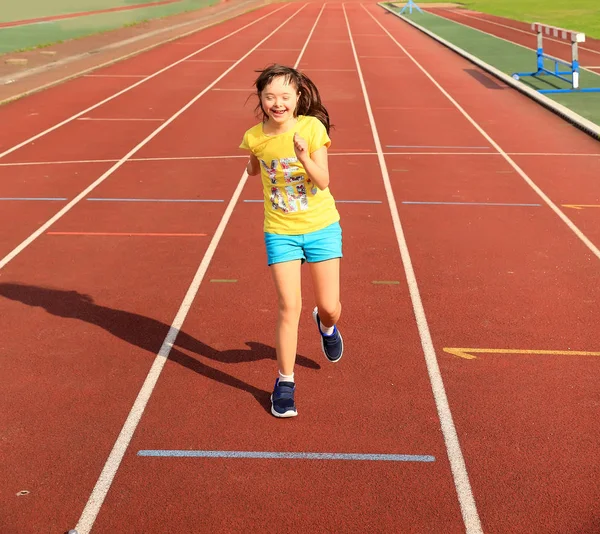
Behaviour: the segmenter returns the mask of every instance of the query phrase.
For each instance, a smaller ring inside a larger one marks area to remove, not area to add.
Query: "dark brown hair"
[[[262,107],[261,94],[264,88],[271,83],[274,78],[281,77],[285,78],[286,83],[293,85],[300,94],[297,106],[296,105],[295,115],[314,116],[322,122],[328,134],[331,127],[329,115],[327,110],[322,103],[318,89],[312,81],[304,74],[293,68],[278,64],[274,64],[260,71],[255,71],[260,73],[254,84],[259,101],[256,110],[258,116],[262,115],[263,123],[267,120],[268,116]]]

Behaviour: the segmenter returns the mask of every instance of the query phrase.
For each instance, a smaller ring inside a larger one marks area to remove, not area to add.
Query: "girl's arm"
[[[260,172],[260,164],[257,158],[254,154],[251,154],[246,169],[249,176],[254,176],[259,174]]]
[[[319,189],[323,190],[327,188],[329,184],[329,177],[328,164],[327,147],[324,146],[309,155],[307,142],[296,133],[294,136],[294,145],[297,158],[302,164],[309,178]]]

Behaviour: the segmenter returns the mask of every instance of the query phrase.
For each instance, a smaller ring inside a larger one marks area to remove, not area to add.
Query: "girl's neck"
[[[263,124],[263,131],[268,135],[277,135],[285,133],[294,127],[294,125],[298,122],[298,118],[296,116],[282,124],[275,123],[269,119]]]

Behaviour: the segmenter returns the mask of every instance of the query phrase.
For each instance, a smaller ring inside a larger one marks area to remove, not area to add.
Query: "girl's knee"
[[[341,302],[335,303],[327,303],[319,304],[318,307],[319,316],[323,322],[331,322],[335,323],[338,321],[341,314]]]
[[[279,314],[282,319],[288,321],[299,321],[302,309],[302,303],[301,299],[291,301],[279,301]]]

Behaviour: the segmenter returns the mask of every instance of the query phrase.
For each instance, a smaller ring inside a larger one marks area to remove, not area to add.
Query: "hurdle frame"
[[[531,27],[532,30],[537,32],[537,42],[536,57],[537,71],[533,72],[521,72],[513,73],[512,77],[517,80],[523,77],[537,77],[547,75],[556,77],[572,85],[570,89],[536,89],[541,93],[568,93],[591,92],[600,92],[600,88],[580,88],[580,67],[578,53],[578,44],[585,41],[585,33],[578,32],[534,22]],[[544,53],[543,46],[543,38],[544,34],[560,38],[566,40],[570,37],[572,58],[571,63],[554,57]],[[554,70],[547,69],[544,64],[545,60],[554,62]],[[560,66],[566,66],[570,70],[560,70]]]
[[[417,4],[412,0],[407,0],[407,2],[404,6],[400,12],[400,14],[404,14],[407,8],[409,9],[409,13],[412,14],[413,12],[413,7],[421,13],[423,13],[423,12]]]

